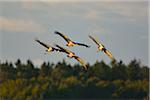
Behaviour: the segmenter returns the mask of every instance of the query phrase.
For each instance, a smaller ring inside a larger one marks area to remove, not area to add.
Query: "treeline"
[[[26,64],[22,63],[19,59],[14,63],[8,62],[0,63],[0,99],[13,100],[11,99],[18,100],[34,100],[65,99],[93,99],[131,99],[143,99],[148,100],[149,92],[149,66],[143,66],[140,62],[135,59],[130,62],[130,63],[126,65],[121,60],[120,62],[112,61],[108,66],[104,61],[98,62],[92,65],[88,64],[89,68],[87,72],[83,70],[81,65],[77,64],[73,66],[67,64],[64,60],[56,64],[45,62],[39,67],[35,67],[31,60],[27,60]]]

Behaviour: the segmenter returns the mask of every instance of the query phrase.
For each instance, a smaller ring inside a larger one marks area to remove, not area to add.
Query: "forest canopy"
[[[9,99],[20,100],[24,99],[29,100],[38,99],[42,100],[49,99],[130,99],[143,99],[148,100],[149,88],[149,67],[142,65],[139,61],[135,59],[131,60],[129,64],[125,64],[121,61],[110,62],[110,64],[106,64],[104,61],[96,62],[92,65],[88,64],[89,68],[87,71],[83,70],[81,65],[77,64],[73,65],[67,64],[64,60],[55,64],[48,62],[43,62],[38,68],[33,64],[31,60],[27,60],[27,62],[25,65],[19,58],[15,63],[8,62],[8,61],[4,62],[0,62],[0,99]]]

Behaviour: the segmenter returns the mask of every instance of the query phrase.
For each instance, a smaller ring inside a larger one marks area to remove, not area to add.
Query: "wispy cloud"
[[[90,19],[98,19],[99,18],[98,13],[96,10],[92,10],[88,11],[85,15],[85,18]]]
[[[17,19],[2,17],[0,17],[0,24],[1,22],[0,26],[0,30],[3,30],[11,32],[40,32],[44,31],[44,28],[42,27],[37,23],[31,20]]]
[[[99,28],[101,27],[97,28],[94,28],[90,31],[95,34],[108,35],[112,35],[109,33],[112,33],[111,30],[104,28]]]
[[[128,20],[133,21],[141,20],[145,18],[145,15],[149,16],[148,15],[148,4],[145,0],[145,2],[135,2],[131,1],[133,2],[108,2],[107,4],[107,8],[111,10],[111,11],[116,13],[122,16],[127,18]],[[139,13],[137,12],[142,12],[140,13]],[[143,13],[144,14],[140,14],[142,13]]]
[[[121,2],[117,2],[120,0],[111,0],[103,1],[105,0],[96,1],[88,0],[93,2],[89,3],[87,1],[83,2],[84,0],[81,2],[75,3],[71,3],[76,1],[77,0],[38,0],[44,2],[22,2],[24,8],[28,9],[29,10],[36,10],[43,11],[47,10],[48,13],[50,11],[46,9],[53,9],[57,12],[54,12],[54,14],[58,14],[56,13],[59,12],[58,15],[63,16],[67,16],[65,15],[71,16],[71,15],[76,17],[79,16],[81,17],[79,18],[86,18],[90,20],[101,20],[99,19],[105,20],[114,19],[116,18],[118,21],[117,17],[121,17],[122,15],[122,19],[130,21],[144,20],[146,12],[148,16],[148,12],[144,9],[148,8],[148,4],[146,7],[147,2],[131,2],[127,1]],[[74,9],[78,9],[76,11],[72,10],[74,11],[69,10],[68,8]],[[93,5],[92,3],[94,2],[98,2]],[[82,10],[78,11],[79,7]],[[144,14],[139,13],[137,12],[141,12]],[[113,16],[115,17],[111,17],[112,16]],[[52,14],[52,11],[51,12]]]

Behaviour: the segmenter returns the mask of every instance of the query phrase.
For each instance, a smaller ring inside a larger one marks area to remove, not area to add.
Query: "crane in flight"
[[[76,45],[79,46],[83,46],[89,48],[90,46],[82,43],[78,43],[73,41],[69,38],[63,34],[57,31],[55,31],[55,35],[56,34],[60,36],[67,42],[66,46],[71,47]]]
[[[96,52],[103,51],[110,59],[115,60],[113,56],[110,51],[108,51],[102,43],[97,40],[95,40],[97,39],[89,35],[89,38],[93,40],[97,45],[98,47],[98,51]]]
[[[59,48],[61,51],[59,52],[63,52],[67,54],[67,57],[76,59],[76,60],[82,64],[85,70],[89,69],[87,68],[89,67],[85,64],[84,60],[79,57],[75,55],[75,53],[71,51],[60,46],[56,44],[55,46]]]

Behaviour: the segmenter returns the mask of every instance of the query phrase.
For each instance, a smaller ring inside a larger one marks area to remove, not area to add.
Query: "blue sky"
[[[56,63],[65,59],[69,63],[79,63],[72,59],[67,58],[65,54],[59,53],[53,53],[46,55],[44,55],[45,48],[36,43],[33,39],[37,38],[44,42],[52,45],[56,43],[65,46],[66,42],[60,37],[54,34],[54,31],[58,31],[62,32],[68,36],[73,40],[78,42],[85,43],[91,45],[91,48],[88,49],[83,47],[75,47],[67,48],[71,50],[86,61],[92,64],[96,62],[96,60],[100,61],[103,60],[107,63],[109,63],[110,59],[102,53],[96,53],[97,49],[96,45],[88,38],[89,33],[90,34],[96,37],[104,44],[107,49],[111,51],[114,56],[117,60],[122,60],[126,63],[135,58],[141,60],[142,64],[148,65],[148,2],[144,1],[136,2],[138,1],[128,2],[120,2],[118,1],[114,2],[110,0],[106,1],[102,1],[84,2],[74,1],[70,2],[65,1],[61,1],[53,2],[55,1],[37,2],[24,2],[26,1],[18,2],[9,2],[0,1],[0,38],[1,42],[0,47],[1,54],[0,56],[2,61],[8,60],[9,61],[15,61],[19,58],[24,61],[31,59],[36,65],[40,65],[44,61],[48,61]]]

